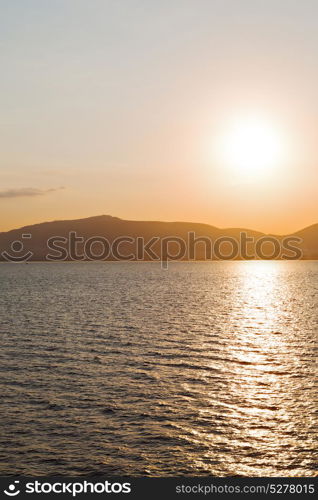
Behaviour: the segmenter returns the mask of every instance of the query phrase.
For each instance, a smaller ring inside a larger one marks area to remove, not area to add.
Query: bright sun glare
[[[279,167],[283,159],[283,140],[278,130],[268,121],[256,118],[248,118],[239,120],[227,128],[221,139],[221,160],[225,167],[229,169],[232,174],[238,175],[242,178],[251,179],[263,177]]]

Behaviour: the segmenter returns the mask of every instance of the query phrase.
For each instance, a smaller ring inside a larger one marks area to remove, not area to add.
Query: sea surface
[[[318,262],[260,262],[170,263],[168,270],[162,270],[159,263],[58,263],[0,264],[0,332],[1,336],[0,381],[1,413],[0,474],[51,475],[248,476],[315,476],[317,471],[317,375],[318,297]]]

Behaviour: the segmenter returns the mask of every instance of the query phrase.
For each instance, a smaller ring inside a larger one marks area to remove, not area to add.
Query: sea
[[[318,261],[221,261],[216,262],[170,262],[166,270],[155,262],[83,262],[0,264],[0,392],[1,404],[0,475],[136,476],[308,476],[317,475],[317,408]]]

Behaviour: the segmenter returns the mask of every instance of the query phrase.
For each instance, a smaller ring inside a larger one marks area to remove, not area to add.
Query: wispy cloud
[[[42,196],[52,192],[55,192],[65,188],[64,187],[60,187],[58,188],[43,189],[35,188],[28,188],[12,189],[0,191],[0,199],[10,198],[27,197],[33,197]]]

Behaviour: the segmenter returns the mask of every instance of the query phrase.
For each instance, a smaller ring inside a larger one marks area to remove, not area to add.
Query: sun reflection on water
[[[306,420],[305,414],[301,423],[293,418],[294,414],[293,402],[296,392],[299,388],[293,379],[295,373],[290,373],[291,363],[297,367],[298,356],[290,351],[289,346],[291,332],[286,329],[285,321],[289,314],[288,303],[292,298],[286,281],[282,279],[283,268],[278,262],[249,262],[239,266],[238,284],[234,301],[231,320],[231,333],[233,341],[231,351],[233,362],[233,374],[228,389],[234,402],[229,424],[233,426],[235,421],[239,429],[232,444],[237,447],[238,454],[237,461],[233,461],[233,473],[240,473],[246,475],[275,475],[275,471],[288,459],[284,455],[284,449],[298,446],[300,427]],[[288,464],[291,470],[297,476],[297,464]],[[255,464],[252,468],[248,459],[254,455]]]

